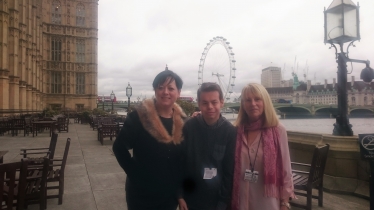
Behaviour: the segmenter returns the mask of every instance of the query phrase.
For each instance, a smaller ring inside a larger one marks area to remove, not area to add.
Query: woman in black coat
[[[176,196],[179,184],[181,155],[180,148],[180,144],[183,139],[182,133],[182,129],[184,122],[185,114],[179,105],[175,103],[179,96],[183,83],[180,77],[172,71],[167,69],[158,74],[153,81],[153,86],[155,93],[155,99],[149,99],[145,100],[132,112],[128,114],[123,127],[116,139],[113,145],[113,151],[120,165],[127,174],[126,187],[126,199],[129,210],[153,210],[157,209],[168,210],[175,210],[178,204]],[[132,157],[130,152],[132,149]]]

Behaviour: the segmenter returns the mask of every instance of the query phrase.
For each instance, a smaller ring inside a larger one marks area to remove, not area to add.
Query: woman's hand
[[[289,210],[289,208],[283,205],[283,206],[280,207],[280,210]]]
[[[184,199],[183,198],[179,198],[181,199],[178,199],[179,206],[179,210],[188,210],[187,204],[186,203]]]
[[[196,112],[198,111],[194,112],[191,116],[192,118],[197,116],[201,114],[201,111]]]

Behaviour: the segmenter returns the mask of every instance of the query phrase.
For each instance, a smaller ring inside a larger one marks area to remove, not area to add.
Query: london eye
[[[232,50],[233,49],[227,39],[221,36],[216,36],[207,43],[203,51],[200,61],[198,73],[198,84],[200,87],[203,82],[213,82],[217,83],[221,87],[223,94],[224,100],[229,101],[235,85],[235,81],[236,77],[235,75],[236,69],[235,65],[236,61],[234,58],[234,54]],[[207,55],[209,51],[209,56]]]

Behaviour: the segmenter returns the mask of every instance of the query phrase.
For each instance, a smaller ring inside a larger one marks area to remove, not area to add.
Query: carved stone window
[[[54,0],[52,3],[51,13],[51,17],[52,21],[50,21],[54,24],[61,24],[61,16],[62,10],[60,1],[56,0]]]
[[[51,60],[54,61],[61,61],[62,49],[62,42],[60,38],[54,37],[56,38],[52,38],[51,45],[51,52],[52,52],[51,56]]]
[[[85,26],[85,9],[83,4],[78,4],[76,8],[76,25],[79,26]]]
[[[51,93],[62,93],[62,76],[61,72],[51,72]]]
[[[78,39],[76,43],[76,62],[80,63],[84,63],[85,61],[85,41],[82,39]]]
[[[83,73],[76,73],[76,94],[85,94],[85,74]]]
[[[84,110],[84,104],[76,104],[76,111],[78,111],[79,112]]]

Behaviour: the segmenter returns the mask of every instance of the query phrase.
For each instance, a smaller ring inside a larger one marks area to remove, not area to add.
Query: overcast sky
[[[198,86],[198,72],[200,59],[205,46],[213,37],[222,36],[229,41],[235,56],[237,70],[233,98],[239,96],[242,87],[249,82],[255,82],[260,83],[261,69],[271,66],[285,67],[284,78],[289,80],[293,69],[298,75],[300,80],[304,80],[304,70],[308,69],[308,79],[318,82],[323,82],[328,78],[328,83],[332,83],[332,79],[336,77],[335,51],[323,43],[324,19],[323,10],[329,6],[332,0],[264,0],[259,1],[243,0],[224,1],[220,0],[191,0],[185,1],[173,0],[99,0],[99,76],[98,95],[109,95],[113,90],[119,100],[127,100],[125,90],[129,81],[133,89],[133,95],[131,100],[137,100],[138,96],[150,98],[154,93],[151,85],[154,78],[159,72],[165,69],[165,65],[182,77],[184,84],[181,95],[195,97]],[[356,59],[369,60],[374,64],[374,0],[360,0],[361,42],[355,42],[356,47],[351,47],[349,56]],[[206,62],[219,64],[211,68],[216,68],[217,72],[225,75],[222,80],[228,79],[230,73],[227,67],[229,59],[221,45],[214,45],[208,53]],[[361,64],[353,64],[352,74],[348,75],[348,82],[352,75],[359,81],[360,72],[365,66]],[[204,74],[204,81],[216,79],[210,76],[212,71],[206,70]],[[347,71],[351,70],[350,63]]]

